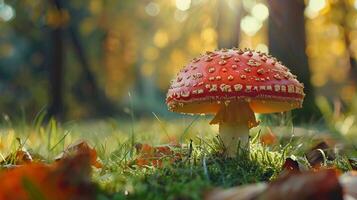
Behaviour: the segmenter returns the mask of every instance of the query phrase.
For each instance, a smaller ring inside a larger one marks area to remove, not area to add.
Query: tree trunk
[[[63,31],[61,27],[56,27],[50,30],[50,44],[51,42],[50,48],[51,56],[50,54],[51,59],[48,63],[50,88],[49,90],[50,100],[50,105],[48,111],[48,118],[53,116],[59,119],[63,118],[64,114],[63,105],[63,67],[64,63],[63,38]],[[50,2],[54,8],[60,10],[62,9],[62,5],[60,0],[52,0]]]
[[[351,43],[349,34],[351,29],[348,24],[347,21],[348,21],[348,17],[349,9],[347,4],[346,1],[341,1],[344,16],[343,20],[341,24],[343,26],[344,30],[344,34],[345,42],[348,54],[350,66],[349,74],[350,78],[353,83],[357,83],[357,62],[355,58],[353,57],[353,53],[350,48],[350,45]]]
[[[293,111],[294,117],[294,121],[299,122],[307,122],[313,119],[320,118],[321,116],[320,112],[315,103],[314,89],[310,81],[310,73],[307,56],[305,52],[306,47],[305,34],[305,29],[304,12],[305,6],[303,0],[268,0],[270,14],[269,17],[269,50],[271,54],[281,60],[284,64],[290,68],[293,74],[297,75],[299,81],[301,81],[305,86],[304,90],[306,94],[302,109],[297,109]]]
[[[94,112],[94,115],[99,116],[115,115],[120,116],[125,116],[124,112],[119,108],[118,104],[116,104],[110,100],[102,89],[98,85],[97,80],[95,76],[91,71],[90,63],[88,62],[88,58],[82,42],[79,33],[78,29],[80,21],[73,18],[68,28],[67,28],[69,36],[73,49],[78,60],[83,73],[81,73],[83,81],[81,85],[80,83],[80,88],[76,88],[79,95],[79,99],[84,101],[89,104],[89,109]],[[66,7],[69,11],[71,13],[75,12],[70,5],[70,1],[66,1]]]
[[[240,27],[240,23],[243,10],[241,5],[237,3],[236,9],[233,11],[228,10],[230,9],[226,1],[224,1],[220,0],[219,2],[218,0],[218,15],[216,29],[218,36],[217,40],[217,44],[218,48],[225,48],[238,47],[239,45]]]

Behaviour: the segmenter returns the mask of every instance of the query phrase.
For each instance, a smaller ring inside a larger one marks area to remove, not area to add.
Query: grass
[[[31,125],[26,125],[25,123],[15,124],[6,116],[1,124],[0,135],[0,151],[3,158],[16,150],[20,145],[39,157],[49,162],[68,145],[79,139],[86,139],[95,148],[104,167],[100,169],[94,169],[92,179],[99,185],[100,191],[97,198],[102,200],[111,199],[201,199],[205,192],[216,187],[228,188],[233,186],[272,180],[276,178],[280,172],[283,163],[287,157],[291,157],[308,167],[308,163],[304,154],[313,144],[315,139],[326,136],[312,132],[313,128],[294,128],[289,117],[274,120],[283,120],[284,128],[271,129],[279,136],[279,143],[267,147],[260,142],[260,136],[267,130],[263,127],[259,127],[252,130],[251,151],[249,155],[244,149],[238,150],[236,158],[226,158],[223,154],[223,147],[217,135],[217,126],[208,126],[208,119],[202,118],[188,118],[184,117],[180,120],[170,121],[165,121],[155,114],[154,119],[134,121],[124,121],[112,119],[82,122],[71,122],[60,124],[52,119],[47,125],[42,124],[43,117],[40,113]],[[140,167],[133,164],[133,160],[137,157],[134,146],[135,143],[146,143],[151,145],[166,144],[171,142],[180,142],[183,147],[175,149],[182,154],[181,160],[172,164],[165,162],[162,168],[149,167]],[[342,140],[344,146],[343,151],[337,152],[336,160],[330,161],[325,159],[325,165],[334,165],[343,171],[352,170],[347,158],[357,156],[357,149],[353,146],[354,140]],[[348,134],[348,138],[355,138]]]

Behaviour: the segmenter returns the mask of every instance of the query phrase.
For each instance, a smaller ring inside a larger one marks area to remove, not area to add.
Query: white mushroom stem
[[[220,123],[219,125],[219,129],[220,137],[227,151],[228,152],[226,152],[229,157],[235,157],[236,154],[238,149],[238,145],[239,143],[241,148],[247,148],[248,151],[249,149],[249,129],[247,125],[245,124],[225,123]]]
[[[253,127],[258,125],[258,122],[256,121],[254,113],[250,107],[248,102],[241,101],[239,102],[231,102],[227,104],[223,104],[218,112],[214,118],[209,124],[219,124],[219,133],[226,150],[227,155],[230,157],[235,157],[238,149],[238,144],[242,148],[246,148],[249,152],[249,129]]]

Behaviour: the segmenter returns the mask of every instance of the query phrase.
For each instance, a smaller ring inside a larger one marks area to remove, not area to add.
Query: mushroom
[[[219,134],[229,157],[235,157],[239,144],[249,150],[249,130],[258,125],[256,118],[254,113],[271,113],[288,111],[302,106],[303,99],[305,95],[303,91],[303,86],[289,70],[289,69],[275,58],[267,54],[248,49],[243,50],[237,49],[222,49],[212,52],[208,52],[194,59],[183,68],[172,82],[167,94],[166,102],[170,111],[181,113],[196,114],[211,114],[215,115],[210,124],[219,124]]]

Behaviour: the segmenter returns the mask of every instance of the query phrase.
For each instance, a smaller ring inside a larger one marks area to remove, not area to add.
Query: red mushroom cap
[[[231,101],[247,101],[255,113],[265,113],[282,112],[301,107],[305,95],[303,91],[303,86],[289,70],[289,69],[275,58],[267,54],[248,50],[243,51],[239,49],[224,49],[211,52],[209,52],[194,59],[180,71],[172,82],[170,89],[168,90],[166,102],[171,111],[185,113],[216,113],[220,107],[220,103],[227,103]]]

